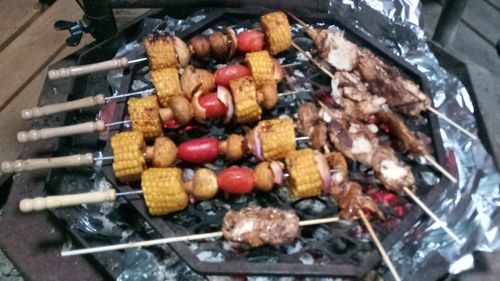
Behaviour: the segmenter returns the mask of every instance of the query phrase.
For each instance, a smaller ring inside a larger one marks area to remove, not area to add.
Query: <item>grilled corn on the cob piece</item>
[[[143,171],[146,167],[146,161],[143,155],[144,141],[142,133],[133,131],[126,132],[122,132],[115,135],[111,138],[111,145],[114,157],[112,166],[116,177],[122,182],[127,182],[139,180]]]
[[[253,52],[245,54],[245,59],[248,64],[251,68],[252,76],[258,88],[267,84],[275,84],[276,82],[274,79],[274,68],[273,63],[269,54],[268,51],[264,50],[265,51]]]
[[[147,96],[149,97],[137,98],[130,98],[128,101],[128,110],[130,118],[132,125],[132,129],[143,134],[145,139],[152,139],[162,135],[162,127],[159,112],[159,107],[157,99],[155,96]]]
[[[322,182],[321,177],[314,156],[313,150],[307,148],[305,149],[289,152],[285,159],[286,166],[289,173],[289,192],[293,198],[300,198],[317,196],[321,194]]]
[[[176,68],[163,68],[165,69],[153,70],[151,71],[151,75],[152,81],[155,87],[157,96],[159,102],[162,107],[168,107],[168,102],[169,98],[173,96],[182,95],[181,87],[178,72]]]
[[[291,28],[286,14],[280,11],[277,11],[261,16],[260,20],[264,32],[266,36],[267,49],[268,49],[271,55],[275,55],[289,48],[292,41]]]
[[[153,70],[158,70],[164,68],[178,68],[178,61],[177,54],[175,48],[175,42],[174,38],[166,35],[161,34],[159,35],[153,35],[147,36],[144,40],[144,46],[146,50],[147,55],[149,59],[150,68]]]
[[[252,78],[248,76],[235,79],[230,82],[230,86],[234,101],[234,106],[235,110],[234,115],[234,122],[238,124],[248,123],[255,122],[260,120],[262,111],[260,107],[257,102],[256,88],[254,82]]]
[[[260,121],[256,129],[258,132],[260,141],[262,148],[262,158],[267,161],[283,159],[289,152],[295,150],[296,146],[295,134],[293,122],[290,118],[286,117],[274,119]]]
[[[177,168],[150,168],[142,173],[142,180],[141,184],[146,204],[151,215],[163,215],[184,209],[188,203],[188,196],[182,186],[182,180],[181,169]]]

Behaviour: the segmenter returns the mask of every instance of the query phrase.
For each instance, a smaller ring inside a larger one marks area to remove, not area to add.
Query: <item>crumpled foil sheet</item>
[[[421,280],[425,277],[432,276],[438,278],[430,272],[448,272],[455,274],[472,268],[474,264],[471,253],[476,250],[490,252],[500,249],[500,240],[498,235],[500,196],[500,174],[496,171],[492,158],[479,141],[474,141],[440,119],[441,133],[448,157],[446,165],[451,172],[459,175],[459,186],[444,193],[429,207],[466,243],[462,247],[456,243],[430,219],[423,220],[405,235],[404,239],[393,245],[389,253],[403,280]],[[460,81],[441,67],[427,44],[425,34],[419,26],[420,4],[419,0],[330,0],[329,11],[332,16],[345,19],[360,30],[375,38],[388,49],[405,59],[425,74],[430,83],[433,97],[434,107],[454,120],[470,131],[475,132],[476,124],[473,114],[474,108],[468,92]],[[129,250],[126,255],[127,269],[119,276],[118,280],[164,280],[177,279],[190,280],[203,278],[193,272],[166,247],[161,247],[164,251],[158,251],[153,248]],[[164,21],[148,22],[157,28],[174,34],[204,18],[204,12],[200,11],[192,17],[182,20],[168,18]],[[142,56],[143,50],[138,42],[133,42],[120,50],[116,56],[126,55],[130,60]],[[122,73],[118,71],[108,74],[108,79],[113,88],[118,88]],[[294,279],[252,277],[247,280],[292,280]],[[209,280],[233,280],[225,277],[208,277]],[[377,13],[378,19],[366,16],[366,12]]]
[[[430,261],[439,257],[447,261],[440,266],[447,266],[448,272],[456,274],[474,267],[471,251],[481,251],[492,252],[500,249],[500,242],[498,230],[500,223],[500,175],[494,165],[492,157],[488,154],[481,142],[472,140],[444,121],[439,120],[443,141],[447,152],[449,169],[455,167],[459,177],[459,185],[457,189],[449,189],[430,207],[466,243],[462,247],[455,243],[440,229],[438,225],[429,219],[414,227],[410,232],[405,234],[405,238],[392,247],[390,254],[403,280],[422,280],[428,271],[436,271],[440,265]],[[454,76],[441,67],[433,53],[429,49],[424,32],[419,26],[420,5],[418,0],[402,0],[384,1],[368,0],[364,1],[338,0],[330,0],[330,13],[337,17],[353,19],[356,27],[375,38],[387,48],[418,68],[429,80],[433,97],[434,107],[470,131],[475,132],[477,128],[473,114],[474,108],[469,94],[462,83]],[[365,12],[373,8],[381,14],[379,20],[367,19]]]

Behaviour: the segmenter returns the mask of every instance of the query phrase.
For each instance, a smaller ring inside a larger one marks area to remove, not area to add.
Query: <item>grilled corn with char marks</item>
[[[314,156],[313,150],[309,149],[301,149],[303,150],[292,151],[288,153],[285,159],[286,166],[289,173],[288,183],[289,192],[292,197],[297,199],[301,198],[317,196],[321,194],[322,184],[322,180]]]
[[[246,61],[250,67],[252,74],[254,80],[257,87],[260,87],[267,84],[271,85],[275,85],[277,83],[274,79],[274,66],[271,57],[268,52],[269,51],[263,51],[247,53],[245,56]]]
[[[182,173],[180,168],[150,168],[142,173],[142,180],[141,184],[146,204],[151,215],[164,215],[185,209],[188,204],[188,196],[182,185]]]
[[[268,49],[271,55],[275,55],[281,52],[286,50],[290,47],[292,40],[291,28],[286,14],[280,11],[277,11],[261,16],[260,20],[264,32],[266,36],[267,49]]]
[[[146,161],[143,155],[144,145],[144,139],[142,134],[138,132],[130,131],[128,132],[122,132],[115,135],[111,138],[111,145],[114,157],[112,166],[116,177],[118,178],[120,182],[127,182],[139,180],[141,178],[141,174],[146,167]]]
[[[142,133],[145,139],[153,139],[162,135],[162,126],[159,113],[159,105],[156,96],[147,96],[149,97],[137,98],[130,98],[128,101],[128,110],[133,130]]]
[[[144,45],[148,57],[151,70],[157,70],[165,68],[175,68],[179,67],[177,55],[175,48],[175,39],[167,35],[163,34],[152,34],[144,38]]]
[[[234,101],[234,118],[233,116],[234,123],[240,124],[249,123],[255,122],[261,119],[262,110],[257,102],[257,96],[255,84],[252,77],[247,76],[235,79],[230,82],[230,86]]]
[[[169,106],[168,102],[170,97],[182,95],[181,87],[178,72],[176,68],[166,68],[158,70],[151,70],[151,78],[155,88],[159,104],[163,107],[167,107]]]
[[[262,148],[262,158],[267,161],[274,160],[282,160],[290,151],[294,151],[296,147],[295,133],[293,121],[288,117],[282,117],[282,118],[260,121],[256,129],[258,132],[260,141]]]

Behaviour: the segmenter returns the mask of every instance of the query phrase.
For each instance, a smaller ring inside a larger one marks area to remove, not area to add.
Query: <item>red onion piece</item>
[[[260,139],[258,130],[254,129],[253,132],[254,144],[254,148],[253,152],[255,156],[256,156],[258,160],[262,160],[262,151]]]
[[[281,185],[283,181],[283,167],[282,167],[280,162],[275,161],[271,161],[270,166],[274,176],[274,183],[277,185]]]
[[[324,155],[318,152],[315,152],[314,158],[316,162],[318,169],[322,179],[322,186],[323,192],[328,193],[330,192],[331,182],[332,178],[331,177],[330,169],[327,161]]]
[[[232,96],[229,90],[223,86],[217,86],[217,97],[226,107],[226,115],[224,121],[224,123],[229,123],[231,120],[234,113],[234,105],[233,101]]]

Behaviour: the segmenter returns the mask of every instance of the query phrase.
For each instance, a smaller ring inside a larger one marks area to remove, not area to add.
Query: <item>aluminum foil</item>
[[[424,276],[433,276],[431,271],[440,271],[444,266],[452,275],[469,269],[474,266],[472,251],[482,251],[491,252],[500,249],[498,227],[500,220],[498,209],[500,205],[500,175],[495,168],[492,157],[487,152],[481,142],[472,140],[440,119],[439,123],[444,144],[447,150],[447,167],[459,176],[459,188],[446,190],[430,208],[456,233],[466,242],[462,247],[452,241],[433,221],[427,220],[416,226],[390,250],[390,256],[396,264],[398,271],[404,280],[422,280]],[[419,27],[420,6],[417,0],[376,1],[372,0],[361,1],[339,0],[331,0],[330,13],[338,17],[353,19],[358,28],[379,41],[383,45],[416,67],[425,74],[430,83],[435,107],[471,132],[475,132],[477,127],[473,114],[475,110],[469,94],[462,83],[453,75],[440,66],[434,54],[430,51],[424,31]],[[367,19],[366,13],[374,10],[379,12],[379,19]]]

